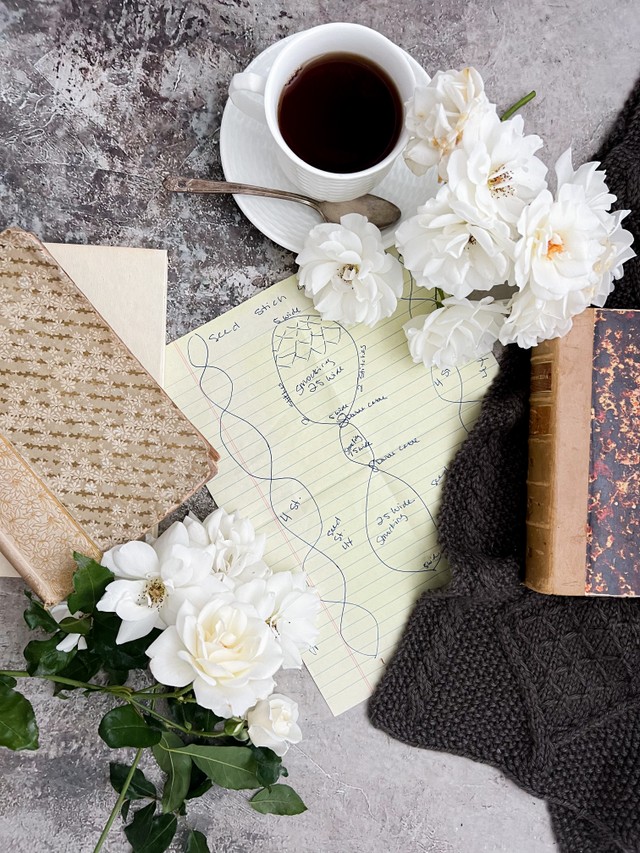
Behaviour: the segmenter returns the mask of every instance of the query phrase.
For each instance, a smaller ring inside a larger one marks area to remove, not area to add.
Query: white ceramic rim
[[[313,166],[301,158],[288,146],[280,131],[277,114],[280,96],[283,87],[282,76],[279,72],[281,64],[286,63],[290,66],[285,72],[285,84],[300,66],[328,52],[325,48],[314,49],[313,45],[318,36],[330,35],[332,30],[337,33],[361,35],[390,53],[407,72],[405,84],[412,78],[412,90],[417,83],[414,71],[408,56],[401,48],[379,32],[363,25],[353,23],[331,22],[294,34],[287,41],[289,45],[295,41],[296,47],[309,41],[311,49],[306,57],[291,64],[291,59],[287,51],[281,50],[274,60],[268,72],[264,93],[265,121],[274,141],[288,159],[311,176],[327,180],[344,181],[366,178],[382,171],[401,154],[409,138],[409,134],[405,126],[405,106],[408,96],[394,76],[383,64],[375,59],[370,59],[388,74],[398,89],[403,111],[402,126],[396,143],[387,156],[373,165],[361,171],[348,173],[339,173],[323,170]],[[352,52],[357,55],[367,55],[357,47]],[[336,52],[344,49],[336,48]]]
[[[278,216],[271,204],[279,204],[267,198],[260,198],[234,193],[234,199],[239,209],[250,223],[275,244],[291,252],[298,253],[302,247],[298,239],[297,233],[282,227]],[[234,153],[236,122],[244,118],[248,121],[253,121],[256,131],[260,129],[259,123],[246,117],[232,102],[229,97],[223,111],[219,134],[220,161],[225,179],[229,181],[246,182],[250,180],[238,165]],[[276,55],[290,39],[296,38],[299,34],[293,34],[270,45],[255,56],[244,70],[252,72],[257,64],[262,69],[262,63],[266,66],[272,56]],[[411,213],[407,212],[406,216],[415,214],[415,209],[429,197],[429,188],[425,179],[417,179],[412,176],[411,180],[416,184],[415,207]],[[408,54],[403,51],[408,58],[419,85],[426,84],[429,80],[429,76],[419,63]],[[286,189],[296,193],[295,188],[277,166],[279,177],[271,183],[274,188]],[[393,246],[397,224],[382,232],[384,247],[388,248]],[[407,168],[398,158],[382,183],[391,179],[396,168]],[[383,194],[392,201],[398,201],[390,190]],[[275,153],[269,152],[266,156],[275,162]],[[378,185],[370,191],[376,194]]]

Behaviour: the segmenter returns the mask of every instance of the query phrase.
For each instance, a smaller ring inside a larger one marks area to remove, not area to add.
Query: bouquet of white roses
[[[406,125],[412,136],[405,150],[405,162],[416,175],[431,174],[434,193],[396,230],[395,243],[416,284],[433,292],[433,311],[410,320],[404,327],[413,361],[442,368],[458,366],[489,353],[497,340],[527,348],[570,331],[573,317],[591,305],[602,306],[622,273],[623,263],[634,256],[631,234],[620,226],[628,211],[610,212],[616,197],[608,192],[604,174],[593,161],[573,171],[570,148],[555,163],[557,183],[555,194],[548,190],[545,165],[536,155],[543,143],[537,135],[525,135],[523,118],[511,115],[536,93],[532,93],[500,117],[485,93],[483,80],[474,68],[437,73],[429,83],[417,88],[407,107]],[[338,225],[320,225],[312,230],[299,257],[301,284],[325,319],[372,324],[394,312],[402,289],[399,268],[391,259],[383,266],[381,236],[371,224],[352,214]],[[494,287],[509,285],[510,298],[493,298]]]
[[[18,679],[33,677],[52,681],[58,695],[76,689],[110,695],[120,703],[103,717],[97,731],[111,748],[128,747],[137,749],[132,764],[111,763],[110,781],[120,796],[93,851],[100,851],[118,813],[127,821],[132,801],[149,799],[149,803],[136,810],[124,831],[133,849],[162,853],[171,843],[187,801],[204,793],[214,784],[231,789],[258,789],[249,804],[262,813],[297,814],[306,808],[292,788],[277,781],[286,771],[281,761],[290,744],[301,741],[297,703],[275,691],[275,676],[280,669],[302,667],[301,654],[315,643],[319,598],[302,572],[272,572],[263,559],[266,537],[256,534],[250,521],[218,508],[202,522],[191,516],[173,524],[158,539],[120,544],[104,554],[102,564],[75,554],[78,568],[74,576],[74,591],[65,602],[48,610],[32,597],[24,616],[30,628],[43,630],[50,637],[31,641],[23,651],[27,664],[25,671],[0,671],[0,745],[14,750],[38,748],[38,730],[32,706],[16,688]],[[167,777],[162,795],[137,767],[146,747]],[[189,830],[185,851],[208,851],[204,834]],[[130,671],[149,669],[156,682],[127,687]]]

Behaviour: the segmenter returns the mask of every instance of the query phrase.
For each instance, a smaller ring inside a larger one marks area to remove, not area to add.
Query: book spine
[[[588,491],[590,444],[594,311],[590,309],[576,317],[571,331],[565,337],[544,342],[533,350],[531,373],[527,527],[526,585],[539,592],[564,595],[585,595],[587,536]]]
[[[58,603],[72,591],[72,577],[75,566],[72,552],[76,551],[99,560],[102,552],[47,488],[35,472],[4,436],[0,435],[0,552],[44,602],[48,606]]]
[[[553,507],[553,475],[555,463],[554,420],[554,386],[553,377],[557,355],[558,340],[542,342],[532,351],[529,426],[529,454],[527,488],[527,513],[526,522],[527,532],[526,585],[539,592],[547,593],[552,592],[552,566],[550,558],[553,548],[553,528],[551,522]]]

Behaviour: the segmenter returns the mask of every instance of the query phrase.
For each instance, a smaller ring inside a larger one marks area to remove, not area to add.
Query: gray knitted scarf
[[[441,543],[452,567],[452,581],[444,590],[424,594],[415,607],[398,648],[369,704],[371,722],[397,739],[416,746],[459,754],[497,767],[528,792],[547,801],[557,842],[564,853],[612,853],[640,851],[640,601],[627,599],[589,599],[542,596],[521,586],[525,536],[529,354],[512,346],[503,352],[500,372],[486,396],[478,422],[454,460],[446,480],[438,524]],[[640,80],[599,154],[618,207],[633,210],[624,223],[640,243]],[[609,299],[608,307],[640,309],[640,258],[635,258],[625,266],[625,275]]]

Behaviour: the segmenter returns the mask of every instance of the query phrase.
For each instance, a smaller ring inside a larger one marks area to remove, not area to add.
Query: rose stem
[[[93,853],[99,853],[121,808],[125,800],[127,791],[143,752],[143,748],[139,748],[136,753],[133,763],[125,780],[119,796],[114,806],[107,822],[98,841]]]
[[[537,95],[534,89],[510,107],[506,111],[501,117],[501,121],[504,121],[508,119],[518,111],[522,107],[530,101]]]

